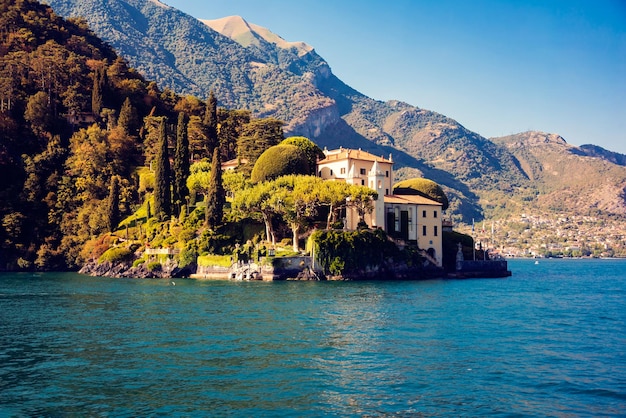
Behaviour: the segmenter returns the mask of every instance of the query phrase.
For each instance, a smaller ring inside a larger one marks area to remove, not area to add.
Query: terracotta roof
[[[434,200],[430,199],[417,195],[384,195],[384,202],[394,204],[416,204],[423,205],[442,206],[442,204]]]
[[[361,160],[366,161],[374,161],[392,164],[394,162],[381,156],[377,156],[368,152],[361,150],[356,150],[340,148],[340,149],[328,151],[325,151],[326,157],[322,160],[317,163],[322,164],[327,162],[344,160],[349,159]]]

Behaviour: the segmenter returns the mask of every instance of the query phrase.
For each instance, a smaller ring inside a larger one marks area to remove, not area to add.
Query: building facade
[[[384,230],[392,237],[398,240],[415,244],[430,255],[431,261],[435,262],[438,266],[442,266],[442,204],[433,200],[421,196],[411,195],[393,195],[393,162],[391,154],[388,159],[360,150],[354,150],[341,148],[337,150],[324,150],[325,158],[318,162],[317,168],[318,176],[328,181],[343,181],[349,184],[366,186],[376,191],[378,195],[373,204],[374,210],[364,219],[370,228],[379,228]],[[346,213],[345,224],[346,229],[356,229],[359,219],[355,211],[349,209]]]

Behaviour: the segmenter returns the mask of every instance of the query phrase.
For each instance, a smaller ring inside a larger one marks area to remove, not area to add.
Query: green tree
[[[219,108],[218,111],[218,137],[220,146],[222,153],[222,160],[227,161],[237,157],[237,147],[238,139],[241,135],[243,128],[251,121],[250,111],[246,110],[228,110]]]
[[[275,191],[273,198],[276,202],[275,206],[278,212],[289,226],[292,231],[292,242],[294,253],[299,251],[298,239],[300,230],[306,224],[306,220],[315,215],[320,202],[316,190],[318,186],[323,180],[314,176],[296,175],[289,175],[278,178],[272,182]]]
[[[377,192],[365,186],[357,185],[350,185],[348,200],[348,206],[353,207],[356,211],[359,217],[359,223],[361,224],[365,222],[365,215],[371,213],[374,207],[374,201],[378,196]]]
[[[117,124],[127,135],[136,135],[139,124],[139,120],[136,109],[132,104],[128,96],[124,101],[120,110],[118,119]]]
[[[344,182],[330,181],[322,181],[316,189],[317,197],[320,202],[320,205],[326,206],[328,210],[326,229],[330,228],[332,223],[336,222],[337,218],[337,213],[347,206],[347,199],[350,195],[350,185]]]
[[[208,193],[206,205],[205,221],[208,226],[212,228],[216,227],[221,223],[223,215],[223,209],[225,201],[225,192],[222,181],[222,174],[219,147],[216,147],[213,152],[213,156]]]
[[[92,111],[93,115],[97,117],[99,116],[103,106],[103,99],[105,84],[105,71],[103,67],[98,67],[94,73],[93,77],[92,100]]]
[[[159,133],[159,144],[157,152],[157,156],[155,162],[155,173],[154,210],[156,218],[163,219],[171,215],[170,167],[168,151],[168,141],[166,129],[166,120],[164,117],[161,121]]]
[[[233,209],[240,214],[244,216],[262,220],[264,222],[266,231],[266,239],[275,245],[276,241],[276,237],[273,225],[273,221],[278,212],[277,205],[279,203],[276,197],[274,185],[269,182],[261,182],[236,194],[232,204]]]
[[[120,192],[119,177],[114,175],[111,179],[110,191],[107,202],[107,225],[109,232],[114,232],[118,225],[120,221],[120,213],[119,208],[120,196]]]
[[[445,210],[448,208],[449,204],[448,198],[442,188],[438,184],[431,180],[423,178],[414,178],[410,179],[404,180],[395,184],[393,188],[393,193],[401,195],[418,195],[437,201],[443,205],[442,209]]]
[[[53,119],[50,107],[50,98],[47,93],[40,91],[29,97],[24,114],[26,121],[30,122],[33,132],[40,134],[50,131]]]
[[[191,200],[195,202],[195,196],[200,193],[204,196],[205,205],[208,201],[209,191],[211,180],[211,164],[206,161],[199,161],[190,166],[190,174],[187,179],[187,187],[190,193],[192,199]],[[205,206],[205,215],[207,210]]]
[[[309,164],[305,152],[300,148],[294,145],[284,144],[280,144],[269,148],[260,155],[255,164],[251,174],[251,181],[254,183],[261,181],[273,180],[281,176],[292,174],[299,174],[303,175],[310,174]]]
[[[189,195],[189,191],[186,183],[190,173],[189,154],[189,144],[187,130],[187,124],[188,120],[186,114],[180,111],[178,118],[176,148],[174,158],[174,183],[173,187],[174,197],[173,199],[179,211],[181,206]]]
[[[214,148],[218,146],[218,131],[217,108],[217,101],[212,90],[206,104],[206,108],[203,123],[205,128],[206,134],[207,146],[209,153],[213,153]]]
[[[242,160],[246,160],[249,173],[259,157],[264,151],[273,146],[277,145],[284,139],[282,126],[284,125],[284,122],[273,118],[266,118],[264,119],[255,119],[244,125],[240,136],[237,143],[237,156]]]
[[[309,172],[301,174],[308,174],[315,175],[318,160],[324,159],[325,155],[320,147],[315,144],[314,142],[307,138],[302,136],[293,136],[287,138],[280,143],[280,145],[292,145],[296,146],[302,150],[306,156],[308,163],[309,168]]]

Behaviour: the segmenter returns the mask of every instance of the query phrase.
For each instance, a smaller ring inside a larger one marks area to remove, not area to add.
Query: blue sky
[[[311,45],[329,64],[335,74],[347,84],[370,97],[380,100],[396,99],[452,117],[468,128],[486,137],[500,136],[531,130],[559,133],[572,145],[593,144],[626,154],[626,0],[539,0],[535,1],[477,0],[369,0],[161,0],[167,4],[200,19],[214,19],[231,15],[240,15],[248,21],[268,28],[288,41],[303,41]]]

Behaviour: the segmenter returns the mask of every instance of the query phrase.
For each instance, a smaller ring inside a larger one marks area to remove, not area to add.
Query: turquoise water
[[[72,274],[0,274],[0,416],[474,416],[626,416],[626,261],[598,260],[510,260],[513,276],[505,279],[416,281],[412,282],[205,282],[184,280],[130,280],[93,278]]]

